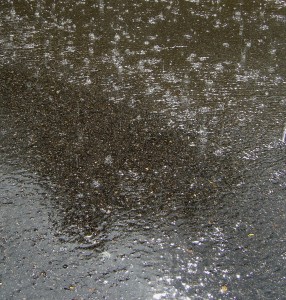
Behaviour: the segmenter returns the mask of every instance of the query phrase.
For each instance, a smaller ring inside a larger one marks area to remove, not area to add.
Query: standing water
[[[286,163],[285,130],[281,141],[285,117],[286,100],[285,96],[286,4],[283,0],[253,1],[208,1],[204,0],[156,1],[75,0],[67,1],[19,1],[7,0],[0,3],[1,202],[0,235],[0,292],[3,299],[273,299],[284,299],[286,294],[285,262],[286,258]]]

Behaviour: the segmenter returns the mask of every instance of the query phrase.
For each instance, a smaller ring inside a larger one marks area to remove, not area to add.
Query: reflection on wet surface
[[[11,189],[9,173],[14,174],[15,169],[24,169],[41,177],[49,195],[49,204],[42,214],[49,214],[53,229],[47,225],[47,231],[53,230],[52,244],[68,251],[58,251],[56,260],[70,256],[73,266],[82,263],[85,268],[73,267],[75,278],[69,289],[61,279],[57,284],[64,290],[62,296],[71,293],[86,299],[215,299],[219,297],[260,299],[277,298],[286,292],[282,266],[285,259],[285,190],[286,183],[285,144],[281,138],[285,122],[285,1],[175,1],[159,2],[143,0],[132,3],[113,1],[75,1],[64,3],[52,1],[27,2],[9,1],[0,6],[0,43],[1,155],[4,191]],[[3,278],[2,282],[7,298],[14,290]],[[46,283],[51,284],[52,274],[47,272]],[[29,288],[18,294],[27,297]],[[29,177],[24,170],[19,178]],[[45,245],[47,254],[53,250]],[[60,279],[64,274],[55,272]],[[32,185],[28,190],[38,189]]]

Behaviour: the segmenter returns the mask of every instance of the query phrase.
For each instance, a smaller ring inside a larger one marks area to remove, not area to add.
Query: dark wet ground
[[[1,196],[0,233],[0,299],[286,299],[285,245],[286,195],[286,148],[282,138],[285,122],[286,95],[285,82],[286,6],[284,1],[202,1],[198,0],[172,1],[70,1],[64,4],[60,1],[9,1],[0,3]]]

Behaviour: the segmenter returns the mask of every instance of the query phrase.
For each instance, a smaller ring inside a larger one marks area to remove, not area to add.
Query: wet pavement
[[[286,5],[284,1],[202,1],[198,0],[166,1],[108,1],[74,0],[64,4],[60,1],[7,1],[0,4],[0,82],[1,128],[0,299],[284,299],[286,295],[286,228],[286,145],[283,141],[286,105],[285,93]]]

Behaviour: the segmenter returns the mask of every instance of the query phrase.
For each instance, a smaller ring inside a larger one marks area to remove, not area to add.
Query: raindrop
[[[112,165],[113,161],[113,159],[111,155],[109,155],[105,158],[105,162],[104,160],[105,164],[110,165]]]
[[[89,36],[90,41],[94,41],[96,38],[94,33],[90,33]]]
[[[83,84],[88,85],[90,85],[92,82],[90,78],[88,77],[87,76],[85,83]]]
[[[92,183],[92,187],[95,188],[99,188],[101,185],[99,181],[95,180],[93,180]]]
[[[101,13],[104,13],[104,9],[105,3],[104,5],[104,0],[99,0],[99,9]]]
[[[282,142],[285,143],[286,143],[286,126],[285,126],[282,137]]]
[[[84,194],[82,193],[78,193],[76,196],[77,199],[81,199],[84,198]]]

